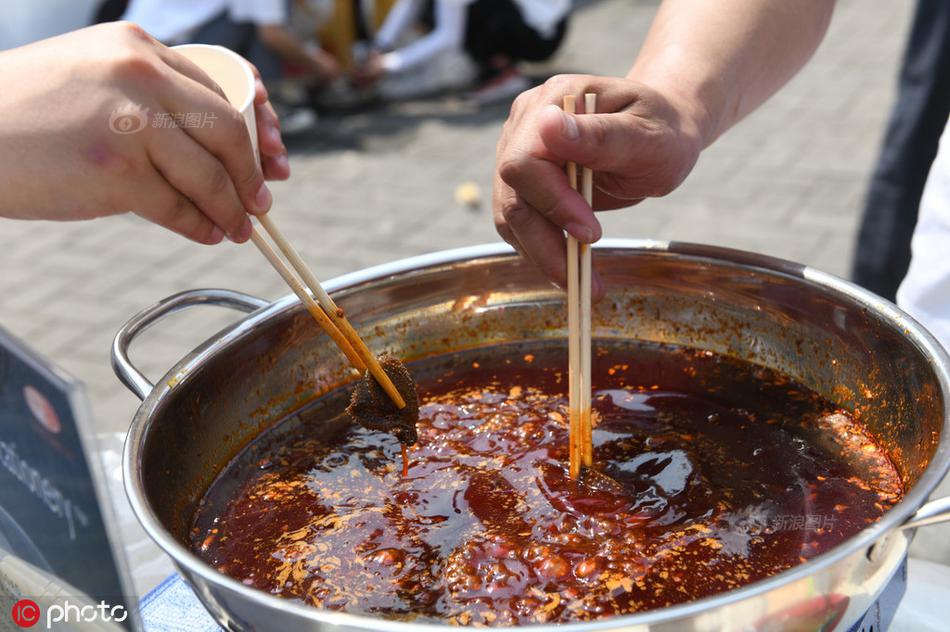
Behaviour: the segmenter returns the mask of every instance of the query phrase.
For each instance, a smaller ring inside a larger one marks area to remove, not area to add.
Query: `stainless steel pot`
[[[822,603],[835,604],[841,617],[837,629],[848,629],[871,605],[903,561],[915,527],[950,519],[950,497],[924,504],[950,465],[950,360],[932,336],[893,305],[845,281],[810,268],[756,254],[698,245],[644,241],[607,242],[596,250],[595,260],[610,292],[594,315],[595,338],[638,339],[687,345],[743,358],[780,370],[841,405],[857,411],[897,465],[908,492],[903,500],[878,521],[840,546],[784,573],[730,592],[670,608],[593,622],[559,626],[557,630],[657,630],[734,631],[753,629],[799,629],[796,613]],[[449,626],[391,621],[315,609],[250,588],[207,565],[184,546],[194,505],[222,466],[260,431],[351,377],[341,357],[293,295],[272,303],[226,290],[198,290],[175,295],[138,314],[118,332],[112,351],[116,373],[143,401],[132,423],[124,453],[125,486],[132,507],[148,534],[170,555],[210,612],[223,626],[235,630],[449,630]],[[438,253],[373,268],[333,280],[326,285],[373,348],[411,358],[504,342],[565,336],[563,296],[504,246],[492,245]],[[154,386],[130,363],[126,350],[137,334],[173,311],[201,304],[223,305],[251,313],[186,356]],[[554,627],[531,626],[541,632]]]

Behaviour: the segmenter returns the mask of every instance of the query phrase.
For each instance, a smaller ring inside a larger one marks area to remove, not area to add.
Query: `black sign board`
[[[136,603],[119,541],[110,535],[111,506],[93,444],[90,409],[81,383],[29,350],[26,346],[0,328],[0,598],[3,602],[0,623],[9,624],[10,618],[21,627],[45,628],[44,623],[91,623],[119,622],[128,629],[138,617]],[[41,588],[50,594],[33,594]]]

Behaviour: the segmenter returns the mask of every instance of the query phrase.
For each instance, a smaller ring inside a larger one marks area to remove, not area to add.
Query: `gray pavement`
[[[897,68],[913,3],[841,0],[828,36],[811,63],[786,89],[706,151],[688,182],[670,196],[603,217],[607,237],[647,237],[723,244],[796,260],[839,275],[847,273],[862,198],[892,100]],[[494,148],[508,105],[480,110],[452,97],[390,106],[345,117],[324,119],[316,132],[290,142],[293,179],[274,185],[276,217],[321,278],[424,252],[496,240],[489,207]],[[0,224],[0,323],[87,383],[99,430],[106,434],[123,431],[138,403],[114,378],[109,365],[109,346],[114,332],[134,312],[164,296],[195,287],[226,287],[274,299],[287,291],[252,245],[208,247],[191,244],[131,215],[88,223],[60,224],[6,221]],[[602,0],[585,3],[577,15],[562,53],[539,71],[623,74],[640,45],[657,2],[652,0]],[[212,311],[177,316],[142,338],[132,356],[153,378],[234,316]],[[477,212],[460,206],[452,197],[456,185],[469,181],[479,184],[485,203]]]

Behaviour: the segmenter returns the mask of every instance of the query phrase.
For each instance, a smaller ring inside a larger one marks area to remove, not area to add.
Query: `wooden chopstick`
[[[254,227],[251,234],[251,239],[269,262],[291,288],[317,322],[333,340],[354,366],[359,369],[360,358],[347,340],[309,294],[300,281],[256,228]]]
[[[582,379],[581,388],[581,458],[583,466],[592,467],[592,369],[591,354],[592,350],[591,289],[591,248],[589,244],[580,244],[580,358]],[[589,206],[593,209],[593,171],[588,167],[584,167],[581,176],[581,188],[583,197]],[[592,114],[596,112],[597,94],[587,93],[585,97],[585,114]]]
[[[358,371],[368,370],[384,390],[397,408],[405,408],[405,401],[375,357],[346,318],[344,313],[329,296],[315,276],[273,221],[267,214],[257,218],[261,225],[285,255],[293,268],[303,281],[297,278],[255,227],[252,233],[252,241],[292,289],[318,323],[338,346]],[[304,286],[304,282],[316,298],[316,302]]]
[[[576,479],[580,473],[582,460],[581,429],[581,392],[582,378],[580,344],[581,340],[580,329],[579,242],[568,233],[567,238],[567,294],[568,324],[569,388],[569,476]],[[569,161],[566,166],[567,176],[571,187],[577,191],[577,165]],[[574,95],[566,95],[563,100],[563,110],[571,115],[576,112],[576,99]]]

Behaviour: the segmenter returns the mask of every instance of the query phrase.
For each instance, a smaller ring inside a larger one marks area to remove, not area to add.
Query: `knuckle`
[[[159,208],[160,219],[159,223],[177,232],[182,232],[188,227],[188,218],[190,214],[192,206],[190,202],[185,196],[176,193],[171,195]]]
[[[219,164],[214,166],[208,177],[207,184],[208,190],[214,197],[218,197],[228,192],[231,182],[229,175],[222,165]]]
[[[211,78],[210,83],[211,89],[219,96],[227,102],[227,96],[225,92],[221,86],[215,81]]]
[[[520,93],[516,97],[513,101],[510,110],[510,115],[513,115],[517,112],[526,109],[531,102],[536,98],[539,89],[535,87]]]
[[[507,222],[504,215],[504,202],[496,202],[492,217],[495,228],[499,233],[506,232],[510,230],[507,225]]]
[[[120,21],[113,23],[113,28],[123,35],[133,40],[151,42],[152,40],[151,36],[140,25],[127,21]]]
[[[263,180],[263,175],[260,169],[258,169],[255,163],[249,161],[244,171],[240,177],[236,188],[249,194],[256,194],[258,188]]]
[[[524,160],[518,156],[509,155],[504,155],[499,157],[497,170],[499,176],[503,182],[511,186],[518,182],[524,170]]]
[[[502,204],[500,211],[502,217],[507,227],[522,227],[532,224],[534,213],[515,200],[508,200]]]
[[[536,208],[540,215],[553,223],[557,224],[559,219],[563,214],[563,206],[560,200],[558,199],[548,204],[540,205]]]
[[[251,143],[250,132],[241,113],[229,105],[217,113],[215,124],[221,123],[221,130],[220,141],[222,145],[221,149],[229,154],[237,156],[250,155]]]
[[[587,129],[590,133],[589,140],[598,147],[605,147],[610,138],[608,123],[603,117],[578,117],[582,123],[587,123]]]
[[[544,82],[543,87],[546,94],[552,95],[559,99],[566,94],[573,94],[573,79],[568,75],[559,74],[561,75],[555,75],[549,78]]]
[[[140,51],[130,48],[115,54],[111,61],[112,75],[121,80],[130,80],[155,79],[161,76],[163,70],[154,58]]]
[[[241,113],[233,107],[229,106],[224,108],[222,113],[219,117],[226,126],[229,133],[237,135],[243,140],[249,140],[249,133],[244,119]]]

